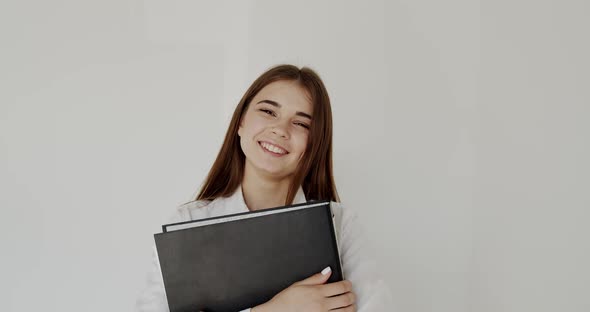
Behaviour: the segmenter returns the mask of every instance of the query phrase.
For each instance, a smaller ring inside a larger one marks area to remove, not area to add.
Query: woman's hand
[[[261,305],[252,308],[251,312],[273,312],[277,311],[286,312],[298,312],[302,311],[309,312],[322,312],[326,311],[355,312],[357,307],[354,304],[356,297],[352,290],[352,283],[347,280],[327,284],[323,284],[329,279],[331,272],[329,267],[322,271],[326,274],[319,273],[315,274],[308,278],[293,284],[273,297],[271,300]]]

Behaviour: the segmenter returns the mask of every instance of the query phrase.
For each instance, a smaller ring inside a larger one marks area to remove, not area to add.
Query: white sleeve
[[[146,284],[143,290],[137,300],[136,305],[136,312],[169,312],[169,309],[164,287],[163,280],[157,255],[156,248],[154,244],[152,254],[152,261],[149,273],[148,274]]]
[[[357,298],[356,301],[357,312],[361,312],[394,311],[393,306],[393,300],[391,290],[379,273],[380,266],[378,262],[375,258],[371,248],[371,244],[367,244],[364,229],[360,223],[356,213],[352,210],[348,209],[337,203],[341,208],[342,217],[341,218],[340,250],[344,277],[352,282],[354,292]]]
[[[155,242],[152,248],[151,262],[149,271],[147,274],[146,282],[139,296],[136,301],[135,312],[169,312],[168,302],[166,296],[163,279],[157,253]],[[180,207],[168,218],[168,223],[172,223],[191,220],[191,216],[188,210]]]

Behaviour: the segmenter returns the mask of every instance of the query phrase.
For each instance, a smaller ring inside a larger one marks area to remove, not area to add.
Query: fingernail
[[[321,271],[321,274],[324,275],[328,274],[331,270],[331,269],[329,266],[327,267]]]

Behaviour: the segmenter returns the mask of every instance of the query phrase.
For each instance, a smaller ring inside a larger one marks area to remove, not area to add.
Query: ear
[[[237,130],[238,136],[242,137],[241,136],[242,134],[243,123],[243,119],[241,119],[238,125],[238,132]]]

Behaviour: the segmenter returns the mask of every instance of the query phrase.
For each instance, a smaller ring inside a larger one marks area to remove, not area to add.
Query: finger
[[[322,293],[325,297],[329,297],[342,294],[348,292],[352,291],[352,283],[348,280],[345,280],[341,281],[317,286],[320,287]]]
[[[317,273],[303,280],[294,283],[294,285],[316,285],[325,283],[329,278],[332,272],[330,268],[331,267],[327,267],[319,273]]]
[[[335,309],[347,307],[355,303],[356,301],[356,295],[352,292],[348,292],[343,294],[327,298],[326,299],[326,304],[329,309]]]

